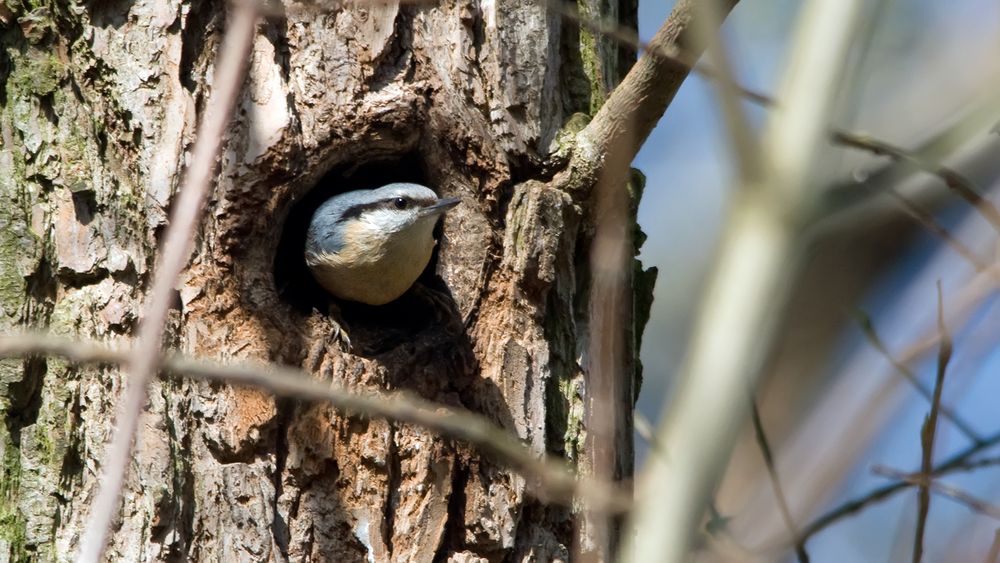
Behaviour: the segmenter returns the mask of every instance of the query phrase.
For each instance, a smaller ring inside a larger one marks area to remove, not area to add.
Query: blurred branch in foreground
[[[148,384],[159,368],[161,343],[169,309],[172,303],[175,283],[189,257],[194,236],[213,178],[224,133],[234,109],[237,96],[242,86],[258,16],[258,2],[254,0],[241,0],[232,3],[232,12],[224,38],[218,52],[213,85],[192,152],[191,161],[172,206],[172,211],[161,246],[161,251],[139,329],[137,343],[126,363],[130,374],[124,395],[119,399],[114,434],[102,457],[102,474],[96,499],[91,506],[89,519],[80,549],[79,562],[95,563],[102,558],[110,528],[119,509],[119,500],[142,408],[146,401]]]
[[[644,493],[632,514],[637,530],[623,553],[625,561],[681,561],[687,557],[689,543],[736,438],[736,432],[747,415],[746,388],[753,387],[768,352],[780,310],[799,255],[800,230],[814,211],[817,156],[829,129],[829,117],[840,88],[856,24],[864,12],[861,1],[817,0],[803,6],[781,93],[782,104],[773,108],[762,146],[763,178],[751,189],[740,189],[734,199],[712,272],[707,283],[678,387],[666,409],[659,433],[668,455],[651,457],[642,481]]]
[[[339,387],[314,379],[301,370],[273,365],[222,365],[171,354],[157,358],[165,372],[174,376],[259,388],[279,396],[308,401],[320,401],[361,416],[382,418],[422,426],[450,437],[471,443],[537,481],[538,497],[550,497],[566,504],[577,498],[592,510],[617,513],[627,510],[630,504],[627,497],[609,485],[585,478],[577,479],[566,464],[540,458],[511,434],[479,415],[430,402],[408,393],[366,394]],[[37,355],[61,356],[75,363],[109,364],[122,365],[128,361],[129,351],[112,349],[91,343],[38,334],[0,336],[0,357],[19,357]]]

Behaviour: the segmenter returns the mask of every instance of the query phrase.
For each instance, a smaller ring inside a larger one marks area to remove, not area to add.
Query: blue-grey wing
[[[349,192],[334,197],[321,204],[312,216],[308,230],[305,251],[307,256],[310,254],[317,255],[340,252],[344,244],[342,233],[343,226],[340,221],[343,211],[355,204],[355,192]]]

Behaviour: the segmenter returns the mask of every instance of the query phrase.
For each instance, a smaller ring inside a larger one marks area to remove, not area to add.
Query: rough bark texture
[[[188,268],[182,278],[166,343],[189,354],[226,361],[251,359],[299,365],[319,378],[371,391],[406,388],[426,398],[478,411],[514,432],[537,451],[583,460],[589,235],[592,231],[587,188],[559,175],[576,130],[626,70],[630,56],[608,42],[564,25],[539,2],[495,1],[343,8],[322,13],[294,3],[259,26],[247,79],[220,163],[218,179]],[[573,512],[535,499],[524,479],[468,447],[411,426],[345,416],[327,407],[280,401],[254,390],[158,380],[151,389],[108,557],[115,560],[296,561],[565,561],[574,541]],[[213,53],[225,28],[225,4],[219,1],[123,0],[80,2],[0,1],[3,49],[0,58],[0,327],[43,326],[58,334],[128,341],[152,273],[156,247],[211,82]],[[124,376],[119,370],[75,367],[55,359],[0,362],[0,560],[63,560],[76,551]],[[300,244],[310,210],[333,193],[392,180],[417,180],[465,201],[443,221],[439,249],[418,290],[383,308],[343,307],[354,347],[348,354],[334,341],[325,298],[305,273]],[[634,19],[635,1],[585,0],[582,11]]]

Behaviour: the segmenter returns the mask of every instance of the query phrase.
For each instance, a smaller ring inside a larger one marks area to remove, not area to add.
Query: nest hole
[[[362,165],[336,168],[327,173],[298,201],[292,206],[285,220],[273,265],[273,277],[279,298],[302,316],[318,312],[326,315],[334,304],[339,310],[341,319],[347,326],[353,344],[369,342],[368,348],[385,349],[398,339],[421,331],[434,316],[433,305],[412,289],[395,301],[381,306],[372,306],[336,299],[317,283],[305,263],[304,250],[308,227],[315,210],[328,199],[338,194],[357,189],[371,189],[395,182],[409,182],[427,185],[436,191],[437,187],[427,183],[423,160],[416,154],[409,154],[397,159],[376,161]],[[427,266],[416,283],[448,300],[452,299],[443,282],[435,273],[439,253],[436,248]],[[435,237],[440,241],[441,227],[440,222],[435,229]]]

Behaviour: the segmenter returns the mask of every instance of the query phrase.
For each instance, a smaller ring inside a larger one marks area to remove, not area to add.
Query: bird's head
[[[376,189],[353,192],[344,195],[354,195],[341,210],[339,217],[341,223],[360,221],[370,228],[377,229],[387,234],[403,232],[418,224],[433,224],[439,216],[459,203],[458,198],[440,198],[429,188],[418,184],[398,183],[384,186]]]
[[[310,226],[307,250],[314,254],[348,251],[352,254],[374,251],[373,245],[381,245],[390,240],[396,240],[400,237],[411,237],[427,238],[429,244],[433,244],[430,235],[437,218],[460,202],[458,198],[439,198],[435,192],[426,186],[407,183],[396,183],[369,190],[358,190],[336,195],[322,204],[315,213]],[[364,248],[346,248],[361,244]]]

